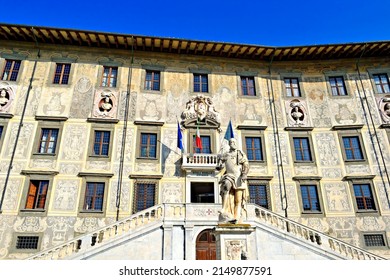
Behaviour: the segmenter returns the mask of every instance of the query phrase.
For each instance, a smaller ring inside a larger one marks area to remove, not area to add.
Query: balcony
[[[208,170],[210,171],[215,170],[216,167],[218,162],[218,154],[183,154],[182,159],[183,157],[182,168],[182,169],[187,170]]]

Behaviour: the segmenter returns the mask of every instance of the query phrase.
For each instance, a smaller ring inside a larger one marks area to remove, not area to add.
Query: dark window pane
[[[136,186],[136,192],[135,196],[136,200],[135,207],[135,212],[141,211],[147,208],[154,206],[155,202],[155,198],[156,186],[154,183],[137,183]]]
[[[321,211],[318,198],[317,187],[313,185],[301,185],[301,193],[303,209],[305,211]]]
[[[254,203],[260,206],[268,209],[269,207],[269,201],[267,189],[267,185],[261,184],[254,182],[249,181],[249,185],[250,201],[252,203]]]
[[[38,249],[38,245],[39,237],[37,236],[17,236],[16,245],[16,249]]]

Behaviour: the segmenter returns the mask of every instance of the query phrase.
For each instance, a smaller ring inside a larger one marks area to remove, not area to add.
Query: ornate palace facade
[[[390,42],[377,42],[286,47],[272,47],[142,36],[5,24],[1,24],[0,33],[0,259],[216,259],[377,259],[390,257],[390,188],[389,184],[390,140]],[[239,146],[247,155],[250,167],[248,177],[250,200],[246,212],[245,224],[225,228],[218,223],[221,200],[218,182],[221,175],[216,169],[218,157],[226,147],[225,134],[230,121]],[[195,146],[196,131],[200,134],[202,149]],[[185,149],[177,148],[179,129]]]

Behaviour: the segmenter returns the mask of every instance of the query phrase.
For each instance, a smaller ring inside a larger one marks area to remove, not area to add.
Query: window
[[[21,61],[19,60],[6,60],[5,66],[2,75],[2,80],[12,81],[16,81],[19,71],[21,63]]]
[[[259,181],[252,180],[248,180],[248,185],[250,197],[250,202],[258,205],[267,209],[271,209],[270,208],[269,189],[268,189],[267,185]]]
[[[43,154],[54,154],[56,150],[56,146],[59,130],[57,129],[44,128],[41,130],[41,134],[39,144],[38,153]]]
[[[208,75],[206,74],[193,74],[194,80],[193,79],[194,85],[194,92],[198,92],[207,93],[208,91]]]
[[[256,95],[255,86],[254,77],[241,77],[241,86],[242,94],[245,96],[254,96]]]
[[[145,84],[145,90],[149,90],[158,91],[160,90],[160,72],[158,71],[154,71],[148,70],[146,71]]]
[[[368,247],[381,247],[386,246],[385,240],[383,234],[365,234],[363,235],[365,246]]]
[[[110,135],[110,131],[100,131],[96,130],[95,133],[93,149],[93,155],[98,156],[107,156],[109,155]]]
[[[134,199],[135,197],[134,206],[134,213],[138,212],[155,205],[156,191],[156,183],[154,182],[136,182],[134,190],[135,190]]]
[[[38,249],[39,236],[17,236],[16,243],[16,249]]]
[[[106,65],[103,69],[103,72],[100,85],[103,87],[116,87],[117,80],[118,68],[116,67],[106,67]]]
[[[69,79],[71,64],[57,63],[53,81],[54,84],[68,84],[69,80]]]
[[[195,142],[196,144],[196,135],[193,135],[193,153],[200,153],[207,154],[211,154],[211,140],[210,136],[206,136],[202,135],[200,136],[202,144],[202,148],[197,148]]]
[[[0,126],[0,142],[2,140],[2,136],[4,127],[2,126]]]
[[[262,149],[261,138],[259,137],[245,137],[246,148],[247,156],[248,160],[258,161],[262,161],[263,160]]]
[[[141,148],[140,157],[147,158],[156,158],[157,154],[157,134],[153,133],[141,133]]]
[[[44,209],[45,207],[46,199],[48,191],[49,181],[47,180],[30,180],[30,184],[28,190],[27,198],[26,202],[25,209]]]
[[[299,86],[299,82],[298,78],[284,78],[284,80],[286,91],[286,95],[289,97],[300,97],[301,95],[301,94]]]
[[[364,159],[362,149],[360,144],[360,140],[358,136],[343,136],[342,139],[345,155],[346,160],[362,160]]]
[[[294,146],[295,156],[295,160],[298,161],[312,161],[312,157],[310,147],[309,138],[305,137],[293,137]]]
[[[360,210],[376,210],[374,199],[370,184],[353,184],[353,188],[356,201],[357,209]]]
[[[83,210],[92,211],[103,211],[104,191],[105,187],[105,183],[101,182],[87,182]]]
[[[337,76],[339,77],[329,77],[329,81],[331,89],[332,95],[335,96],[346,96],[347,94],[345,87],[344,78],[341,76]]]
[[[381,94],[390,92],[389,81],[387,74],[374,74],[373,77],[377,93]]]
[[[303,211],[317,212],[321,212],[321,210],[319,202],[319,198],[316,185],[301,185],[300,187],[301,191],[301,195],[302,201]]]

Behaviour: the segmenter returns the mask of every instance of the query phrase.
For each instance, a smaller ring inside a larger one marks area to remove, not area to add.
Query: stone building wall
[[[6,111],[0,111],[1,122],[5,127],[1,141],[0,174],[0,191],[3,188],[27,94],[28,100],[0,217],[0,258],[20,259],[28,256],[30,252],[20,252],[14,249],[16,236],[20,234],[33,234],[41,237],[41,250],[57,245],[80,234],[91,231],[115,221],[117,213],[116,203],[124,122],[126,93],[130,90],[126,144],[124,148],[123,179],[119,217],[132,215],[134,199],[133,186],[137,176],[144,178],[158,176],[158,193],[156,203],[187,203],[185,173],[181,168],[181,155],[176,146],[177,122],[189,99],[195,95],[192,89],[192,73],[208,72],[209,92],[203,95],[210,97],[221,118],[221,131],[214,130],[215,150],[219,152],[229,119],[233,124],[239,145],[243,146],[241,134],[245,131],[237,126],[267,127],[263,132],[266,159],[265,164],[253,163],[249,175],[253,177],[269,177],[271,210],[284,215],[281,197],[286,193],[288,204],[288,217],[357,246],[364,247],[361,233],[374,232],[385,233],[388,245],[390,234],[389,183],[382,179],[383,167],[376,159],[367,122],[359,95],[366,94],[385,161],[390,163],[389,142],[389,130],[381,125],[387,120],[380,114],[382,98],[374,92],[372,81],[367,71],[374,69],[389,73],[390,63],[384,59],[369,58],[360,60],[361,82],[356,69],[356,60],[301,62],[273,62],[269,75],[269,62],[141,52],[136,52],[132,66],[130,52],[89,48],[41,46],[41,56],[38,60],[30,91],[29,85],[37,52],[33,45],[4,43],[0,50],[0,69],[4,68],[5,58],[22,57],[22,67],[16,82],[0,81],[0,88],[7,88],[13,94]],[[85,180],[90,177],[104,178],[108,184],[105,196],[105,211],[94,215],[81,212],[85,188]],[[363,143],[367,160],[357,164],[348,164],[344,162],[339,135],[346,126],[356,126]],[[146,123],[159,123],[154,127],[159,133],[159,155],[157,160],[143,162],[137,159],[139,128]],[[42,212],[25,211],[24,207],[29,179],[47,177],[51,182],[46,210]],[[357,214],[350,177],[372,182],[378,210],[371,214]],[[56,156],[36,156],[39,127],[54,122],[62,128]],[[298,186],[300,180],[318,182],[322,214],[303,214]],[[101,160],[90,156],[93,129],[103,125],[112,129],[111,153],[109,160]],[[315,161],[309,164],[295,164],[292,152],[291,135],[303,131],[310,135]],[[72,63],[69,85],[53,85],[52,81],[56,62]],[[119,70],[116,88],[103,88],[99,86],[103,65],[117,66]],[[161,87],[159,92],[144,91],[145,69],[161,69]],[[346,97],[331,97],[328,80],[329,75],[344,76],[348,93]],[[303,97],[286,97],[282,81],[284,77],[299,77]],[[239,76],[255,76],[256,97],[241,96]],[[276,152],[281,153],[286,189],[279,186]],[[113,105],[109,113],[105,114],[98,110],[102,97],[110,95]],[[291,114],[293,106],[298,103],[304,115],[298,126]],[[281,147],[278,152],[274,142],[275,128],[271,113],[274,108]],[[390,250],[373,250],[379,255],[390,256]],[[275,97],[275,107],[270,107],[270,89]],[[188,147],[190,137],[185,130],[184,138]],[[129,70],[131,83],[128,88]]]

